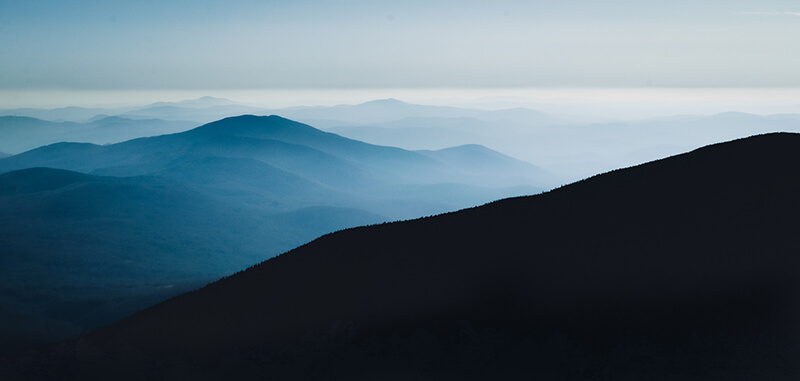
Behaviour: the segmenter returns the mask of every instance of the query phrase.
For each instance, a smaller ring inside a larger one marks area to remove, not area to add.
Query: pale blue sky
[[[655,1],[651,0],[481,1],[345,1],[298,0],[292,1],[156,1],[0,0],[0,90],[58,89],[89,90],[428,87],[800,87],[800,2],[781,0],[739,1],[733,0]]]

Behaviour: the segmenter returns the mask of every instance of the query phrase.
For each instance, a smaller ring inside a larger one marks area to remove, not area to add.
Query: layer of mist
[[[188,129],[186,124],[173,125],[169,123],[192,123],[196,125],[246,113],[258,115],[278,115],[312,125],[318,128],[364,142],[413,150],[435,150],[470,144],[479,144],[512,157],[535,164],[561,177],[560,182],[567,183],[592,175],[688,151],[705,145],[755,134],[781,131],[800,132],[800,114],[761,115],[731,112],[702,115],[679,115],[642,119],[594,118],[575,108],[568,112],[548,113],[521,107],[490,110],[462,107],[418,105],[390,98],[353,105],[276,108],[265,108],[218,98],[204,97],[199,99],[176,102],[158,102],[146,106],[115,109],[85,109],[79,108],[2,110],[0,114],[23,115],[50,121],[68,121],[86,123],[99,114],[116,116],[128,124],[141,123],[142,127],[128,129],[128,131],[141,131],[139,136],[128,135],[112,139],[107,133],[103,138],[91,136],[92,131],[56,133],[54,128],[42,129],[42,133],[18,134],[6,141],[22,142],[27,148],[58,141],[90,142],[103,144],[143,136],[167,133]],[[0,118],[0,135],[12,133],[11,121]],[[20,149],[5,143],[0,145],[0,152],[19,153]],[[64,123],[60,130],[75,129]],[[152,126],[147,133],[144,126]]]

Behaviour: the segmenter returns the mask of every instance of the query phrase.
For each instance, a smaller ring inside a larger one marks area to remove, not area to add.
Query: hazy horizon
[[[789,0],[743,1],[604,1],[572,0],[553,3],[512,0],[455,2],[447,0],[401,2],[352,0],[318,1],[185,1],[94,2],[76,1],[0,1],[0,68],[0,91],[64,89],[71,91],[93,90],[114,91],[270,89],[449,88],[742,88],[800,88],[800,50],[796,49],[796,37],[800,32],[800,6]]]
[[[743,1],[604,1],[572,0],[557,2],[432,0],[403,2],[350,0],[314,1],[188,1],[90,2],[82,0],[13,2],[0,0],[0,105],[2,109],[29,107],[119,107],[213,96],[270,108],[351,104],[392,97],[411,103],[491,109],[525,107],[552,113],[581,114],[610,118],[637,118],[683,114],[710,114],[731,111],[765,114],[798,112],[800,105],[800,54],[794,37],[800,35],[800,6],[789,0]]]
[[[619,119],[632,119],[679,115],[709,115],[727,112],[738,112],[766,115],[800,112],[800,88],[357,88],[345,89],[285,89],[203,90],[32,90],[18,91],[0,90],[0,109],[35,108],[50,109],[68,107],[107,108],[139,107],[158,102],[176,102],[204,97],[224,98],[239,103],[271,109],[305,106],[326,106],[349,105],[390,98],[416,104],[495,110],[522,107],[554,114]]]

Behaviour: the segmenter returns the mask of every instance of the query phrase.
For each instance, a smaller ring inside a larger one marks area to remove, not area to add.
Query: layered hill
[[[22,378],[114,379],[288,379],[377,380],[404,379],[519,379],[712,380],[735,379],[786,380],[800,377],[800,259],[797,248],[800,179],[795,172],[800,160],[800,134],[769,134],[710,146],[682,155],[590,178],[537,196],[513,198],[441,216],[343,231],[331,234],[216,283],[148,309],[129,318],[37,356],[4,365]]]
[[[342,122],[329,124],[326,130],[368,143],[389,145],[409,149],[435,149],[471,143],[478,143],[543,167],[553,172],[575,180],[614,169],[634,165],[688,151],[706,145],[735,138],[777,131],[800,132],[800,118],[796,115],[757,115],[732,112],[705,116],[676,116],[639,120],[592,123],[534,117],[529,110],[517,110],[518,116],[511,110],[497,111],[502,118],[484,114],[455,117],[409,117],[378,123],[359,124]]]
[[[246,113],[263,115],[276,114],[363,142],[413,150],[426,149],[433,150],[468,144],[480,144],[544,168],[563,177],[559,184],[573,181],[606,171],[665,157],[717,142],[774,131],[800,132],[800,118],[793,114],[759,115],[729,112],[716,115],[680,115],[639,120],[611,121],[578,115],[552,115],[525,108],[486,110],[413,104],[394,99],[382,99],[354,105],[341,105],[329,107],[293,107],[281,109],[266,109],[215,98],[206,97],[198,99],[176,102],[161,102],[144,106],[119,109],[85,109],[74,107],[49,110],[26,109],[0,110],[0,114],[32,117],[54,121],[74,121],[80,126],[109,115],[128,120],[149,119],[167,123],[189,121],[194,126],[227,117]],[[124,140],[107,141],[91,140],[84,135],[71,133],[52,140],[53,135],[39,135],[51,140],[43,142],[37,136],[35,145],[28,145],[26,149],[59,141],[73,141],[105,144]],[[2,117],[0,117],[0,151],[12,153],[22,152],[4,147]],[[160,134],[179,131],[162,129]],[[157,134],[142,134],[136,136],[149,136]]]
[[[51,121],[60,122],[66,121],[80,123],[90,122],[105,116],[116,116],[128,119],[155,119],[185,121],[200,124],[226,117],[248,113],[263,113],[267,110],[253,108],[239,104],[223,98],[217,98],[206,96],[196,99],[192,99],[175,102],[158,102],[142,106],[114,108],[101,108],[69,107],[50,109],[24,108],[0,110],[0,115],[15,116],[24,116]]]
[[[493,159],[484,165],[498,167],[490,176],[479,175],[485,170],[471,163],[393,148],[369,145],[278,117],[245,116],[218,121],[183,133],[138,139],[104,146],[84,143],[56,143],[0,160],[0,334],[0,353],[66,338],[113,321],[159,301],[243,269],[330,232],[350,227],[438,213],[488,202],[501,197],[539,192],[537,175],[546,175],[531,165],[504,169],[512,159],[475,146],[470,149]]]
[[[531,165],[509,168],[504,165],[514,160],[495,152],[493,159],[480,168],[470,163],[434,158],[430,155],[391,147],[372,145],[318,130],[310,126],[279,117],[240,116],[220,120],[183,133],[144,138],[103,146],[90,144],[60,143],[39,148],[0,160],[0,172],[35,167],[48,167],[107,176],[154,176],[192,185],[204,192],[272,210],[289,210],[299,207],[323,205],[366,209],[391,219],[408,218],[447,211],[482,203],[505,196],[537,192],[555,185],[553,176]],[[433,195],[444,183],[451,190],[441,197],[420,197],[415,195]],[[486,166],[492,166],[497,170],[487,174]],[[218,183],[222,178],[228,178],[227,184]]]
[[[8,116],[0,116],[0,151],[16,154],[42,146],[59,142],[81,142],[99,144],[107,144],[116,143],[140,137],[160,135],[185,131],[197,126],[196,122],[182,121],[168,121],[156,119],[145,119],[137,120],[126,118],[105,116],[84,123],[66,122],[54,122],[30,117]]]
[[[537,125],[550,122],[555,118],[544,113],[534,110],[521,108],[494,110],[484,110],[443,106],[433,106],[407,103],[396,99],[379,99],[355,105],[341,105],[330,107],[299,107],[280,110],[281,114],[323,127],[382,124],[396,122],[404,120],[434,120],[445,121],[449,119],[462,119],[490,121],[501,121],[514,124],[521,123],[529,125]]]
[[[224,275],[233,273],[323,234],[346,227],[380,222],[384,217],[359,210],[328,207],[311,207],[291,211],[270,213],[237,208],[198,192],[151,177],[103,177],[47,168],[33,168],[0,174],[0,272],[0,353],[75,337],[80,332],[112,322],[171,296],[199,287]]]

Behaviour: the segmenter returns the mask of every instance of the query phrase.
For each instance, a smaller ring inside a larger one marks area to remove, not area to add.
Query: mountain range
[[[192,127],[227,117],[244,114],[277,115],[312,125],[323,130],[368,143],[412,150],[437,150],[461,145],[478,144],[537,165],[560,177],[559,183],[567,183],[600,173],[682,153],[705,145],[751,135],[777,131],[800,132],[800,118],[797,114],[757,115],[731,112],[714,115],[680,115],[639,120],[597,120],[579,115],[555,115],[524,108],[492,110],[413,104],[394,99],[381,99],[353,105],[302,107],[271,109],[218,98],[205,97],[198,99],[175,102],[159,102],[144,106],[112,109],[91,109],[69,108],[51,110],[31,109],[0,110],[0,115],[26,116],[56,121],[88,122],[111,115],[124,119],[164,120],[193,122]],[[57,141],[106,143],[78,136],[66,136]],[[145,128],[141,134],[117,140],[156,135]],[[18,153],[5,148],[0,143],[0,152]],[[173,129],[159,134],[179,132]]]
[[[200,123],[206,123],[223,118],[245,114],[276,114],[324,128],[334,125],[382,123],[405,118],[423,117],[443,118],[472,117],[490,120],[506,120],[523,121],[527,123],[551,120],[552,117],[538,111],[521,108],[493,111],[443,106],[435,106],[411,104],[394,99],[381,99],[353,105],[288,107],[279,109],[262,107],[231,101],[227,99],[206,96],[201,98],[176,102],[158,102],[138,107],[110,108],[91,108],[71,107],[55,109],[37,109],[33,108],[0,110],[0,115],[17,116],[24,116],[53,121],[87,122],[99,117],[114,116],[132,119],[155,119],[192,121]]]
[[[492,148],[519,159],[534,163],[570,181],[575,181],[596,174],[674,155],[720,141],[776,131],[800,132],[800,116],[793,114],[767,116],[730,112],[715,115],[701,116],[678,116],[629,121],[568,123],[554,118],[529,121],[509,119],[492,120],[480,117],[411,117],[377,123],[341,123],[327,127],[327,131],[374,144],[390,145],[412,150],[441,148],[449,146],[476,143]]]
[[[237,201],[253,199],[248,205],[281,210],[320,204],[351,207],[375,204],[375,200],[394,199],[398,207],[377,207],[370,210],[394,219],[437,213],[474,204],[476,199],[491,200],[484,197],[487,193],[506,194],[520,190],[501,190],[510,185],[527,186],[526,192],[537,192],[555,185],[554,177],[546,171],[476,145],[472,145],[435,152],[416,152],[390,147],[372,145],[346,138],[277,116],[261,117],[245,115],[213,122],[183,133],[136,139],[106,146],[76,143],[60,143],[42,147],[0,160],[0,173],[14,170],[37,167],[47,167],[108,176],[156,176],[198,188],[203,192],[225,197],[235,190]],[[461,189],[461,195],[450,194],[444,199],[432,202],[440,206],[424,211],[406,204],[407,194],[443,186]],[[464,159],[476,155],[483,158],[481,168]],[[211,179],[227,179],[228,185],[222,186]],[[447,154],[457,149],[461,155]],[[294,195],[303,200],[286,199]]]
[[[80,142],[100,144],[116,143],[139,137],[158,135],[185,131],[198,126],[194,121],[168,121],[156,119],[143,119],[137,120],[113,116],[104,116],[85,123],[63,122],[53,122],[29,117],[11,116],[0,116],[0,151],[15,154],[42,146],[59,142]]]
[[[181,133],[136,139],[114,144],[56,143],[0,159],[0,245],[1,279],[0,284],[0,353],[77,335],[83,330],[107,324],[147,306],[248,267],[334,230],[446,212],[509,196],[536,193],[553,186],[550,173],[477,145],[437,151],[416,152],[355,141],[280,117],[239,116],[221,120]]]
[[[763,135],[705,147],[688,153],[600,175],[535,196],[519,197],[433,217],[345,230],[328,235],[237,274],[155,306],[75,340],[3,364],[3,370],[22,379],[207,379],[450,380],[514,379],[717,380],[737,379],[786,380],[800,377],[800,259],[797,248],[800,178],[796,174],[800,149],[800,135],[783,133]]]

